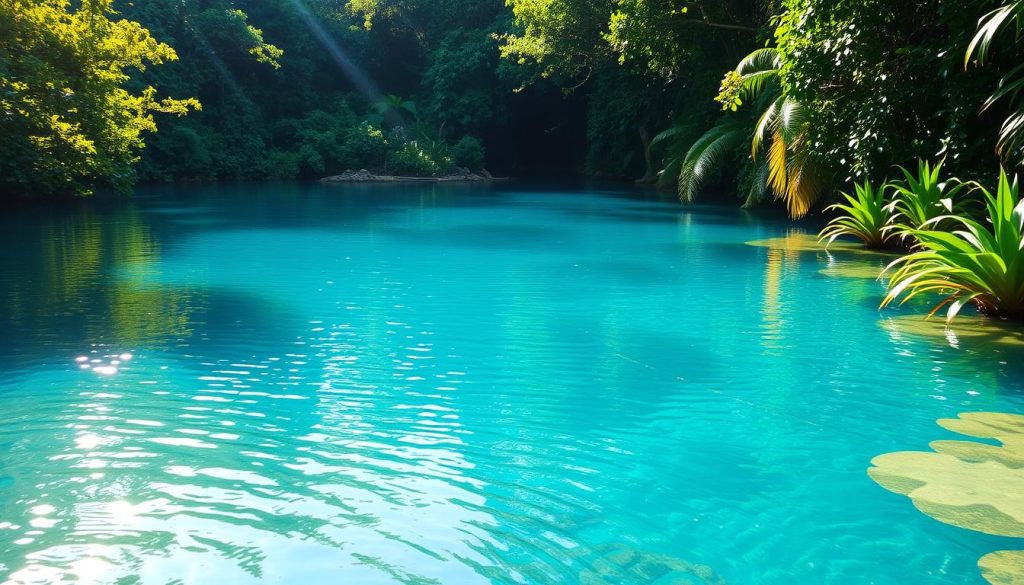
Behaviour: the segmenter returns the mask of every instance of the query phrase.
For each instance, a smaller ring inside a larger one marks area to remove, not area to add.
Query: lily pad
[[[918,509],[939,521],[959,527],[994,535],[1019,538],[1024,537],[1024,416],[1004,413],[966,413],[955,419],[942,419],[937,423],[951,431],[976,438],[997,440],[1001,445],[953,440],[932,442],[933,452],[899,452],[886,454],[873,459],[867,474],[884,488],[909,497]],[[1003,551],[984,556],[979,563],[985,578],[991,583],[1002,585],[1024,585],[1024,551]]]
[[[994,585],[1024,585],[1024,551],[1000,551],[984,556],[979,562],[979,566],[985,579]]]

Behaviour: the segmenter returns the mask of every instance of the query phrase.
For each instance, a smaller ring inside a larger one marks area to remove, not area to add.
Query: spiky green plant
[[[952,233],[932,230],[914,230],[913,234],[923,249],[893,262],[885,271],[894,270],[882,308],[899,299],[902,304],[915,297],[926,294],[939,294],[943,299],[929,312],[929,317],[948,305],[947,322],[955,318],[964,306],[972,302],[985,315],[1013,318],[1024,318],[1024,203],[1020,199],[1020,189],[1016,177],[1011,181],[1006,172],[1001,171],[996,196],[978,186],[986,201],[989,225],[961,216],[953,216],[949,219],[960,227]]]
[[[954,215],[963,215],[967,210],[967,201],[960,195],[968,185],[954,178],[943,181],[941,175],[943,160],[934,165],[924,160],[919,160],[916,176],[904,167],[899,167],[904,179],[892,181],[885,187],[891,190],[893,197],[892,208],[899,235],[908,245],[912,240],[912,231],[929,228],[933,230],[939,229],[940,217]]]
[[[836,211],[841,212],[819,233],[819,240],[826,241],[826,245],[830,244],[839,237],[848,236],[860,239],[868,249],[880,249],[893,246],[897,242],[892,207],[886,201],[886,189],[882,188],[876,190],[868,179],[862,184],[855,184],[855,195],[842,193],[848,204],[839,203],[828,207],[826,211]]]

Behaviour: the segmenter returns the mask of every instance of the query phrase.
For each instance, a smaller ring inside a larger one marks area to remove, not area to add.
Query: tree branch
[[[680,21],[681,24],[697,24],[713,28],[742,31],[747,32],[756,32],[760,29],[753,27],[741,25],[716,23],[705,20],[690,19]]]

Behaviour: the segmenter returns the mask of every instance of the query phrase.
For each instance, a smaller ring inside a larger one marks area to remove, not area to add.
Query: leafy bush
[[[135,177],[133,166],[144,144],[144,134],[156,131],[154,111],[182,115],[200,106],[195,99],[159,99],[153,86],[141,90],[130,83],[133,75],[149,67],[177,60],[174,49],[156,40],[140,23],[118,17],[111,0],[99,0],[90,2],[5,2],[0,10],[0,150],[0,196],[91,194],[96,184],[107,184],[124,193],[130,189]]]
[[[287,180],[294,179],[299,175],[300,163],[298,156],[294,153],[278,150],[273,150],[269,152],[264,165],[264,173],[268,179],[275,180]]]
[[[365,122],[349,130],[344,140],[339,153],[340,166],[355,170],[366,169],[373,171],[383,169],[387,156],[389,143],[382,130],[369,123]]]
[[[442,167],[429,151],[421,147],[417,141],[407,141],[398,149],[389,155],[388,166],[390,172],[398,175],[431,177],[439,175],[442,171]]]
[[[465,136],[452,146],[450,152],[453,163],[458,166],[466,168],[472,171],[478,171],[484,168],[485,164],[485,152],[483,144],[477,138],[470,136]]]
[[[948,305],[947,322],[952,320],[968,302],[975,304],[983,314],[1002,317],[1024,318],[1024,204],[1019,197],[1020,189],[1016,178],[1011,182],[1004,170],[1000,175],[996,196],[979,186],[986,202],[990,226],[965,217],[955,216],[949,218],[961,228],[952,233],[928,230],[913,230],[912,234],[924,249],[893,262],[886,270],[896,269],[890,280],[888,293],[883,302],[883,307],[900,298],[902,303],[923,294],[937,293],[945,296],[931,311],[929,317]]]
[[[886,204],[885,196],[886,188],[875,190],[868,179],[863,184],[855,184],[855,197],[843,192],[842,195],[850,205],[838,204],[830,206],[827,210],[837,210],[843,213],[828,224],[819,235],[820,240],[827,239],[829,244],[840,236],[852,236],[862,241],[866,247],[873,249],[890,247],[895,243],[896,235],[891,205]]]

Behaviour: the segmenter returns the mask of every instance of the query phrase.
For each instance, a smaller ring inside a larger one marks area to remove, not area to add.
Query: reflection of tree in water
[[[205,302],[205,296],[196,290],[182,289],[159,284],[160,246],[143,217],[133,205],[124,205],[100,217],[90,206],[84,206],[75,212],[50,218],[42,223],[39,248],[26,253],[23,276],[8,284],[7,318],[12,326],[29,332],[60,330],[65,339],[81,338],[88,341],[130,346],[142,343],[162,343],[191,335],[190,318]],[[47,320],[60,320],[59,327],[45,325]]]

